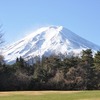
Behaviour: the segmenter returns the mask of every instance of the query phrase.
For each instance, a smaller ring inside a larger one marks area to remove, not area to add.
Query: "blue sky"
[[[11,43],[16,41],[20,39],[28,33],[30,33],[36,29],[42,26],[55,25],[61,25],[69,29],[75,33],[90,41],[95,43],[96,44],[100,45],[100,0],[0,0],[0,24],[4,24],[2,28],[4,33],[5,33],[4,37],[5,41],[5,44]]]

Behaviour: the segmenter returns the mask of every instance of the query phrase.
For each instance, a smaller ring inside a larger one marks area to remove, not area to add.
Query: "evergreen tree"
[[[100,51],[96,51],[98,52],[95,54],[94,60],[94,64],[96,68],[96,69],[100,71]]]
[[[87,89],[93,89],[94,87],[94,83],[95,85],[94,80],[94,75],[95,77],[94,72],[94,68],[93,57],[91,49],[86,49],[88,50],[83,50],[82,54],[82,58],[83,68],[85,70],[86,74],[86,83]]]
[[[95,84],[97,89],[100,89],[100,51],[96,51],[98,52],[95,54],[94,60],[95,72]]]

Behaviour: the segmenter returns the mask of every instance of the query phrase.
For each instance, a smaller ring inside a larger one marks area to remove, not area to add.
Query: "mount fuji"
[[[5,61],[8,63],[13,63],[16,59],[16,58],[21,56],[22,57],[26,59],[29,59],[36,56],[41,56],[43,55],[48,56],[54,54],[64,54],[62,55],[66,54],[67,55],[72,54],[76,55],[80,53],[82,50],[89,49],[89,48],[93,50],[94,51],[100,50],[100,46],[98,46],[89,41],[84,39],[76,34],[67,29],[62,26],[52,26],[48,27],[43,27],[39,29],[28,35],[22,39],[10,45],[5,47],[3,51],[3,54],[5,58]]]

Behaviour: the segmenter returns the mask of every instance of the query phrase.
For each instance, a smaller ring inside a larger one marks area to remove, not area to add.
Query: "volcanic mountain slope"
[[[8,63],[14,62],[16,59],[18,57],[23,56],[21,57],[29,59],[36,56],[41,56],[43,55],[48,56],[52,54],[67,54],[67,55],[72,53],[73,52],[75,54],[79,54],[81,50],[90,48],[91,49],[95,51],[99,50],[100,48],[100,46],[98,46],[84,39],[67,29],[61,26],[52,26],[48,27],[43,27],[37,30],[20,40],[15,43],[12,44],[4,48],[6,49],[3,50],[3,54],[5,58],[5,61]]]

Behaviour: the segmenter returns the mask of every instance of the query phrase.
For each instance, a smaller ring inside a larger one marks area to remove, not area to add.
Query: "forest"
[[[26,90],[99,90],[100,88],[100,51],[97,51],[94,56],[91,49],[86,49],[88,50],[83,50],[80,57],[78,56],[74,56],[52,55],[48,57],[42,56],[42,57],[41,61],[40,59],[32,58],[33,61],[35,61],[35,63],[30,64],[21,57],[20,58],[16,58],[16,62],[14,64],[10,65],[6,64],[4,61],[4,57],[2,56],[0,56],[0,91],[14,91],[21,90],[19,91]]]

